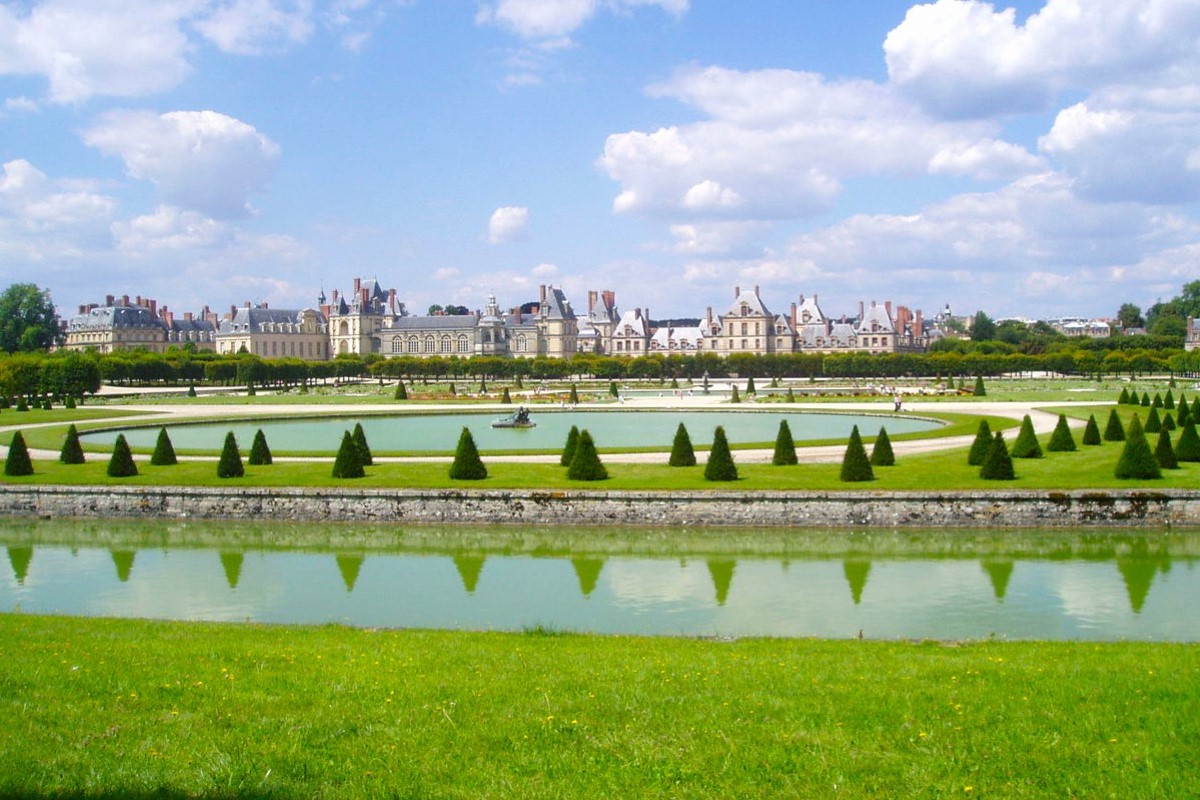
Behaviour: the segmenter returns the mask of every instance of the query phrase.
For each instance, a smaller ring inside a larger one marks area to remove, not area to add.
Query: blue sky
[[[535,299],[540,283],[560,285],[581,309],[588,289],[615,289],[621,308],[647,307],[656,318],[702,315],[708,304],[723,312],[736,286],[758,285],[773,311],[815,292],[827,314],[853,313],[862,299],[1001,316],[1113,315],[1125,300],[1147,307],[1200,275],[1200,5],[1191,0],[1054,0],[999,6],[978,2],[626,0],[28,0],[0,3],[0,278],[47,286],[64,315],[107,294],[151,296],[179,311],[254,301],[295,308],[313,305],[319,290],[347,289],[355,276],[376,278],[417,312],[436,302],[482,307],[492,292],[504,307]]]

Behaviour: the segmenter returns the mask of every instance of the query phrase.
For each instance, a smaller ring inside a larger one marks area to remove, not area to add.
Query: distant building
[[[1185,335],[1185,341],[1184,346],[1186,351],[1194,351],[1200,349],[1200,318],[1188,317]]]
[[[120,298],[108,295],[103,305],[95,304],[80,306],[76,315],[66,322],[64,334],[64,349],[110,353],[123,350],[142,349],[160,354],[169,348],[191,345],[194,349],[215,350],[215,324],[207,310],[198,318],[187,312],[179,320],[165,305],[160,310],[157,301],[138,296],[132,302],[127,295]]]
[[[222,354],[248,353],[265,358],[295,358],[311,361],[322,361],[330,359],[330,344],[327,326],[319,311],[309,308],[301,310],[271,309],[265,304],[254,306],[247,302],[243,307],[232,306],[228,315],[221,320],[216,336],[216,351]]]
[[[1108,321],[1100,319],[1071,318],[1050,319],[1049,324],[1054,330],[1067,336],[1095,338],[1104,338],[1112,335],[1112,330]]]

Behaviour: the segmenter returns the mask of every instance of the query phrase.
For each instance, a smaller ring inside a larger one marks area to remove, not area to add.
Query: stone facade
[[[222,320],[216,336],[217,352],[223,354],[246,352],[265,358],[296,358],[309,361],[326,361],[329,357],[329,338],[325,321],[315,309],[296,310],[272,309],[265,306],[247,306],[232,308],[229,317]]]
[[[108,296],[104,305],[94,304],[79,307],[77,315],[66,321],[63,348],[70,350],[110,353],[122,350],[140,349],[160,353],[173,346],[180,347],[189,345],[198,350],[214,350],[216,327],[210,316],[202,313],[200,318],[188,313],[179,318],[165,307],[159,309],[156,301],[137,297],[132,302],[128,296],[117,298]]]
[[[1200,349],[1200,319],[1189,317],[1187,323],[1184,348],[1188,351],[1192,351]]]

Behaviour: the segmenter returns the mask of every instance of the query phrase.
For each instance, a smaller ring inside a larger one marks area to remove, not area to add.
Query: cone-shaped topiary
[[[64,408],[69,410],[77,407],[76,401],[74,396],[68,396],[64,403]]]
[[[787,419],[780,421],[772,460],[772,464],[777,466],[794,465],[798,463],[794,442]]]
[[[62,464],[81,464],[85,463],[85,456],[80,443],[78,432],[75,425],[73,424],[69,426],[61,451],[59,459]]]
[[[1200,436],[1194,423],[1181,427],[1181,432],[1175,444],[1175,454],[1178,461],[1191,463],[1200,462]]]
[[[32,463],[26,443],[21,432],[16,430],[10,443],[6,459],[4,473],[5,475],[14,477],[32,475],[34,471]]]
[[[787,391],[786,399],[788,403],[792,403],[796,402],[796,400],[793,389],[790,386]]]
[[[692,442],[684,424],[680,421],[675,435],[669,460],[669,466],[676,467],[686,467],[695,466],[697,462]]]
[[[1152,407],[1148,415],[1143,430],[1148,433],[1158,433],[1162,428],[1162,423],[1159,416],[1157,407]]]
[[[572,480],[589,481],[598,481],[607,479],[608,474],[599,457],[593,440],[589,432],[585,429],[579,433],[577,446],[567,473],[567,477]]]
[[[1126,433],[1119,417],[1115,409],[1111,409],[1104,431],[1103,436],[1104,441],[1126,441]]]
[[[570,429],[562,452],[560,456],[560,466],[569,467],[574,457],[575,452],[578,446],[579,430],[577,426],[573,425]]]
[[[979,397],[987,395],[982,376],[977,376],[973,391],[973,396]]]
[[[1162,429],[1168,431],[1174,431],[1177,427],[1174,417],[1169,412],[1165,412],[1162,419]]]
[[[756,394],[756,389],[754,379],[751,375],[748,380],[746,391],[746,395]]]
[[[1121,405],[1126,405],[1130,403],[1129,394],[1127,388],[1123,387],[1117,400],[1117,403]]]
[[[870,457],[870,462],[873,467],[883,467],[894,466],[895,462],[895,455],[891,444],[890,439],[885,427],[881,427],[879,434],[876,439],[873,446]]]
[[[136,476],[138,471],[130,450],[124,435],[120,434],[115,441],[113,451],[106,471],[109,477],[119,478]]]
[[[1150,395],[1148,390],[1142,394],[1140,404],[1143,407],[1151,407],[1152,403]]]
[[[993,439],[991,447],[980,469],[980,478],[988,480],[1014,480],[1016,476],[1012,460],[1001,431],[997,431]]]
[[[1163,408],[1167,410],[1174,410],[1175,406],[1175,400],[1172,392],[1169,388],[1163,399]]]
[[[1027,414],[1023,418],[1019,433],[1010,452],[1012,458],[1043,458],[1043,453],[1033,428],[1031,417]]]
[[[976,436],[969,451],[967,463],[971,466],[981,466],[983,463],[992,445],[992,434],[987,419],[982,419],[979,424]]]
[[[244,467],[234,433],[230,430],[225,437],[222,451],[217,466],[217,476],[222,479],[244,477]]]
[[[1151,403],[1151,408],[1161,408],[1163,405],[1163,401],[1161,395],[1156,392]]]
[[[1179,463],[1174,449],[1172,445],[1169,431],[1163,429],[1159,433],[1154,453],[1155,458],[1162,469],[1179,469]]]
[[[355,426],[352,433],[352,440],[358,452],[358,463],[363,466],[373,466],[373,457],[361,424],[356,422]]]
[[[1085,427],[1084,433],[1081,439],[1082,444],[1086,446],[1097,446],[1102,444],[1102,438],[1094,415],[1089,415],[1088,421]]]
[[[1077,447],[1070,429],[1066,416],[1062,414],[1060,414],[1055,428],[1046,448],[1048,452],[1068,452],[1075,451]]]
[[[865,450],[856,424],[852,429],[847,448],[844,454],[840,472],[840,480],[846,482],[871,481],[875,479],[874,472]]]
[[[511,404],[512,400],[509,388],[506,386],[503,390],[501,398],[501,404]]]
[[[732,403],[740,403],[740,396],[738,387],[736,384],[732,386],[730,401]]]
[[[580,401],[576,385],[573,383],[571,387],[568,400],[571,405],[578,405]]]
[[[454,480],[481,480],[487,477],[487,470],[479,454],[472,435],[467,427],[463,427],[456,449],[454,460],[450,468],[449,477]]]
[[[1115,470],[1115,476],[1120,479],[1154,479],[1161,478],[1161,469],[1146,439],[1139,417],[1135,414],[1130,422],[1124,446]]]
[[[616,381],[610,381],[609,388],[609,394],[614,397],[619,397],[619,390]]]
[[[1195,421],[1200,422],[1200,395],[1198,395],[1193,399],[1190,411],[1190,417]]]
[[[194,383],[191,383],[187,392],[187,396],[193,398],[197,396],[196,388]]]
[[[160,429],[156,442],[156,446],[151,457],[151,464],[157,466],[167,466],[177,464],[177,458],[170,438],[165,427]]]
[[[359,451],[354,442],[352,434],[348,431],[344,431],[340,446],[335,459],[331,474],[333,478],[352,479],[364,477],[365,473],[363,466],[359,460]]]
[[[394,400],[407,400],[408,396],[406,387],[404,381],[401,379],[398,383],[394,395]]]
[[[707,460],[704,473],[705,479],[709,481],[734,481],[738,479],[738,471],[730,450],[723,426],[717,426],[714,433],[714,441]]]
[[[248,457],[248,463],[253,466],[258,466],[271,465],[273,462],[273,457],[269,447],[263,430],[261,428],[256,431]]]
[[[1192,417],[1189,405],[1181,402],[1178,407],[1175,419],[1178,427],[1181,428],[1191,423]]]

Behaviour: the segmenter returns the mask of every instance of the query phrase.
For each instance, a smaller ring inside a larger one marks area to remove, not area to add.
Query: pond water
[[[546,411],[535,408],[532,416],[537,425],[530,429],[493,429],[490,424],[500,415],[463,413],[302,419],[167,426],[175,449],[220,450],[226,434],[232,430],[241,446],[248,448],[257,429],[262,428],[272,451],[336,452],[344,432],[360,421],[373,452],[452,452],[463,427],[469,427],[479,450],[560,450],[572,425],[589,430],[599,448],[670,447],[678,425],[684,423],[696,447],[710,445],[717,425],[724,426],[730,444],[774,442],[781,420],[786,419],[795,441],[847,438],[856,424],[864,436],[874,436],[885,426],[890,436],[937,429],[942,423],[926,418],[897,415],[707,411],[670,412],[650,411]],[[154,448],[159,428],[148,427],[83,434],[85,441],[112,444],[121,431],[132,447]]]
[[[976,545],[967,534],[956,534],[953,548],[903,548],[824,547],[803,553],[806,533],[792,533],[789,554],[658,553],[576,551],[552,554],[474,549],[277,548],[234,545],[203,547],[42,543],[10,529],[6,545],[8,566],[0,577],[0,609],[30,613],[278,623],[339,623],[373,627],[520,630],[540,626],[555,630],[658,635],[905,638],[1200,641],[1200,575],[1197,570],[1200,535],[1163,540],[1154,532],[1016,554]],[[634,530],[629,541],[647,540]]]

